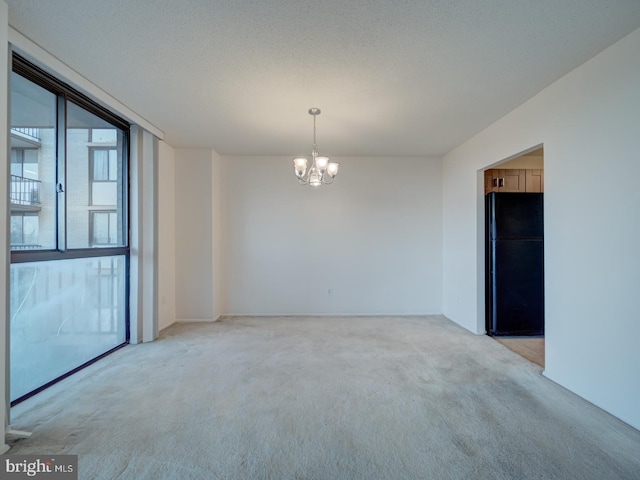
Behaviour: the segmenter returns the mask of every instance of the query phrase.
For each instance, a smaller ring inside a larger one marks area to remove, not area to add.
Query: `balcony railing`
[[[10,190],[10,201],[12,204],[25,205],[40,205],[40,181],[19,176],[11,175]]]
[[[36,128],[12,128],[11,130],[13,134],[14,133],[20,134],[22,136],[30,138],[30,139],[39,141],[40,139],[40,129]]]

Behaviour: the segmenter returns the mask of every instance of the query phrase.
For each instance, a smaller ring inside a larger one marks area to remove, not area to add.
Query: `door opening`
[[[544,230],[543,207],[544,183],[544,150],[539,148],[488,169],[484,173],[485,215],[485,325],[486,333],[517,353],[544,367]]]

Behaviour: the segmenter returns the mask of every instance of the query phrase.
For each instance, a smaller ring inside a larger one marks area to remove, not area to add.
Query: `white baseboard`
[[[203,318],[205,319],[199,318],[178,318],[175,323],[211,323],[217,321],[221,317],[217,317],[215,318]]]

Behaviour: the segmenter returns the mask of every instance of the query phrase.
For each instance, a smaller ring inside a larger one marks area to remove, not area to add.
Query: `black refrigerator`
[[[486,236],[486,329],[488,334],[494,336],[519,335],[544,335],[544,239],[543,216],[543,193],[511,193],[493,192],[486,195],[485,200]]]

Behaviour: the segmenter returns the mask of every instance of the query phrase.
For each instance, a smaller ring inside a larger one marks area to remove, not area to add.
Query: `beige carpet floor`
[[[157,342],[127,347],[12,409],[12,428],[34,432],[30,439],[13,441],[10,454],[79,454],[79,479],[598,479],[640,479],[640,432],[627,425],[541,376],[542,369],[486,336],[474,336],[441,316],[423,317],[331,317],[225,318],[213,324],[177,324],[163,331]]]

